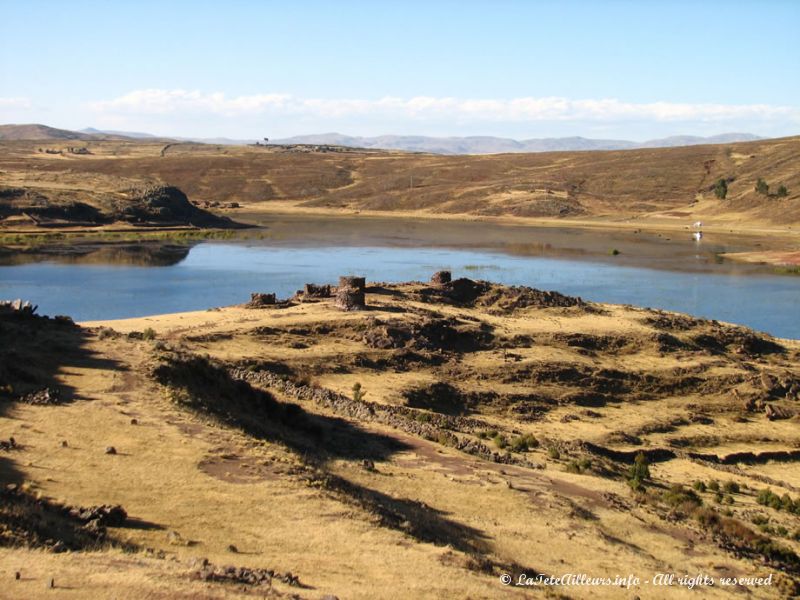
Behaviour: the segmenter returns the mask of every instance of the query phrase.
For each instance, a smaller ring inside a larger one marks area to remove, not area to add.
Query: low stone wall
[[[477,441],[459,437],[450,430],[459,430],[473,432],[483,431],[491,428],[484,421],[463,417],[456,417],[434,413],[424,412],[402,406],[383,405],[362,400],[358,401],[324,388],[296,384],[278,375],[265,371],[251,371],[239,368],[230,370],[231,377],[259,386],[274,389],[294,399],[314,402],[332,410],[338,414],[358,420],[378,422],[431,441],[435,441],[482,459],[502,464],[511,464],[538,469],[541,466],[507,452],[503,454],[493,451],[485,445]],[[420,415],[425,415],[426,421],[419,420]]]

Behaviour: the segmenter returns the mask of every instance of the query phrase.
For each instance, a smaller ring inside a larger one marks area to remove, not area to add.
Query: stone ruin
[[[28,301],[22,301],[20,298],[12,301],[8,301],[0,300],[0,315],[13,315],[11,314],[26,316],[33,316],[38,308],[38,305],[33,305]]]
[[[327,298],[331,296],[331,286],[326,284],[324,285],[320,285],[312,283],[306,283],[304,287],[303,294],[303,298]]]
[[[365,291],[366,283],[364,277],[344,276],[339,277],[339,284],[334,302],[334,306],[345,311],[363,310],[366,308],[365,297]]]
[[[251,298],[250,302],[246,306],[249,308],[258,308],[268,306],[274,306],[276,303],[276,295],[273,293],[251,293]]]
[[[442,285],[447,284],[451,282],[452,278],[451,272],[446,270],[435,272],[431,278],[431,283],[435,285]]]

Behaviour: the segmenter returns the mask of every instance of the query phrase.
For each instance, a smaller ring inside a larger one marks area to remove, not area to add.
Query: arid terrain
[[[175,186],[201,208],[223,211],[229,216],[275,210],[398,212],[440,217],[503,218],[636,226],[684,227],[697,220],[706,220],[705,226],[742,230],[765,228],[785,230],[800,223],[800,137],[726,144],[618,151],[453,156],[360,150],[331,146],[237,146],[109,140],[37,140],[0,142],[1,216],[35,214],[44,206],[71,206],[75,219],[102,221],[119,217],[114,208],[130,200],[131,190],[159,186]],[[727,197],[722,201],[714,195],[714,185],[721,179],[727,180]],[[756,193],[755,184],[760,177],[769,185],[767,194]],[[75,209],[84,203],[96,208],[96,214]],[[781,184],[787,188],[787,196],[776,195]]]
[[[660,311],[591,303],[554,293],[444,277],[430,283],[367,284],[364,310],[339,310],[359,306],[359,288],[311,287],[286,302],[258,295],[251,304],[198,312],[76,325],[64,318],[46,319],[8,308],[0,319],[0,468],[4,483],[0,517],[0,597],[230,598],[267,597],[408,598],[597,597],[620,598],[779,598],[797,592],[800,579],[800,493],[798,419],[800,408],[800,342],[772,338],[741,327]],[[659,573],[738,578],[772,577],[769,584],[693,589],[679,585],[520,587],[501,584],[502,574],[559,577],[567,573],[649,580]]]

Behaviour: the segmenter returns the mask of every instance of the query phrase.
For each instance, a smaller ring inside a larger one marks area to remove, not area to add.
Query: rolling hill
[[[129,189],[158,185],[175,186],[203,208],[237,203],[252,211],[283,209],[325,211],[375,211],[424,216],[465,216],[617,222],[629,220],[681,223],[710,219],[729,228],[744,229],[761,226],[785,228],[800,223],[800,137],[745,142],[626,150],[496,154],[492,155],[439,155],[350,149],[339,146],[223,146],[151,140],[87,140],[87,155],[69,153],[70,140],[52,141],[44,153],[34,141],[3,141],[0,156],[0,186],[24,192],[53,204],[83,202],[96,206],[103,214],[113,214]],[[726,199],[716,198],[713,187],[721,178],[728,182]],[[770,195],[756,193],[754,184],[761,177],[770,185]],[[788,189],[784,197],[775,193],[781,184]]]
[[[276,144],[327,144],[361,148],[388,149],[441,154],[474,154],[517,153],[561,151],[619,150],[626,149],[667,147],[751,141],[762,139],[757,136],[745,133],[727,133],[709,137],[687,136],[677,136],[640,142],[624,140],[594,139],[579,137],[545,138],[518,140],[507,138],[484,136],[454,137],[436,137],[397,135],[388,135],[373,137],[357,137],[334,133],[290,137],[272,141]]]

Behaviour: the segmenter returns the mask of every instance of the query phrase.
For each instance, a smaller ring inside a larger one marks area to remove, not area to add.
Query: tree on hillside
[[[714,187],[714,192],[716,197],[722,200],[726,198],[728,190],[726,179],[720,178],[716,183]]]
[[[786,186],[782,184],[778,187],[777,192],[777,194],[776,192],[777,197],[782,198],[788,196],[788,190]]]
[[[764,195],[768,195],[769,191],[769,186],[763,178],[758,178],[755,187],[756,192]]]
[[[633,464],[629,469],[627,477],[629,484],[634,491],[638,491],[642,489],[645,481],[650,478],[650,474],[648,462],[644,453],[640,452],[636,456]]]

